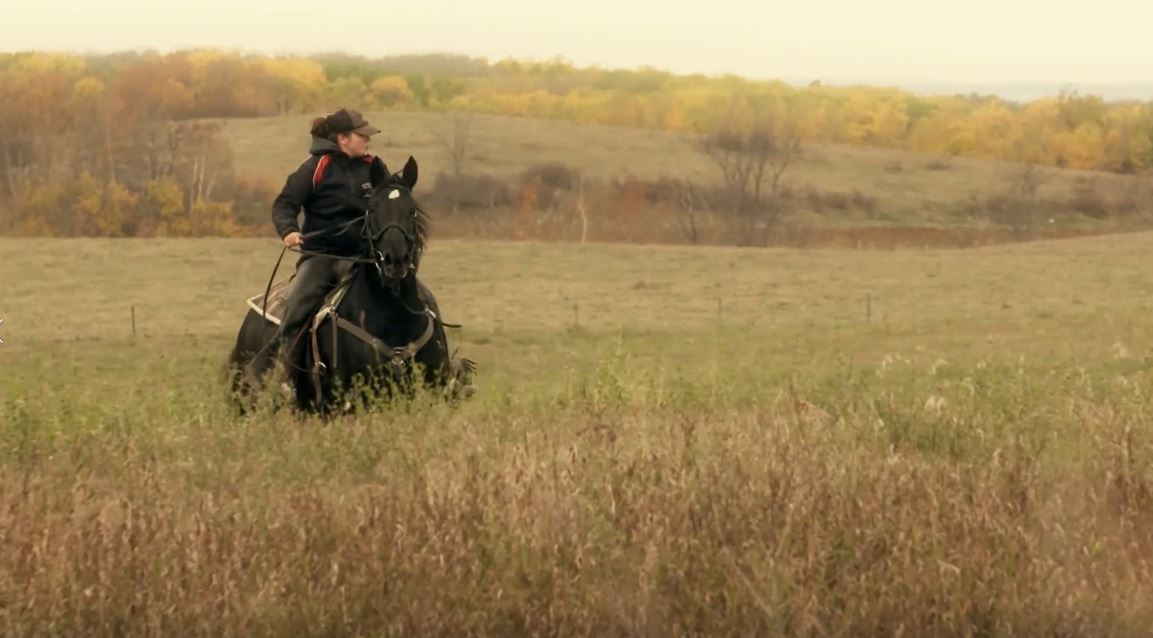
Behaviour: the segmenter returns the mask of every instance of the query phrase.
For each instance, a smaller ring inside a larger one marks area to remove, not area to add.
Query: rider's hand
[[[301,233],[293,231],[284,236],[283,241],[286,247],[295,247],[303,244],[303,237]]]

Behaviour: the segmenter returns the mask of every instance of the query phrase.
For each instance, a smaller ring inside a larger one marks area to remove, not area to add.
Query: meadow
[[[421,267],[448,321],[463,323],[449,341],[480,365],[478,394],[458,407],[417,400],[322,423],[271,409],[238,418],[226,403],[220,372],[249,297],[262,291],[279,249],[272,239],[0,239],[0,590],[0,634],[21,635],[992,635],[1131,636],[1153,627],[1153,444],[1150,329],[1153,233],[1129,234],[956,250],[812,250],[435,240]]]

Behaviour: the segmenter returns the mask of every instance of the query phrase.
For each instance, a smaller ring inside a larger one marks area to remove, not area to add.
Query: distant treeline
[[[129,53],[95,56],[34,53],[0,54],[0,233],[109,235],[222,234],[238,233],[246,218],[267,213],[267,187],[247,183],[233,172],[226,146],[203,119],[317,113],[344,105],[373,109],[441,110],[540,117],[710,135],[767,121],[785,122],[807,142],[845,143],[1123,173],[1141,172],[1153,167],[1153,102],[1110,103],[1093,96],[1066,94],[1022,104],[982,95],[923,97],[888,88],[810,86],[798,88],[779,82],[757,82],[734,77],[681,76],[649,69],[630,71],[575,67],[563,61],[491,61],[450,55],[401,56],[373,59],[337,54],[308,57],[274,57],[198,50],[167,54]]]

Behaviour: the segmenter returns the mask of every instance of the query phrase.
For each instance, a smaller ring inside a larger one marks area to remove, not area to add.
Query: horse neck
[[[381,288],[373,278],[368,268],[361,268],[349,291],[349,298],[346,303],[347,313],[353,322],[360,324],[362,311],[365,328],[374,334],[381,335],[399,332],[407,333],[416,327],[423,327],[423,315],[413,313],[423,310],[425,305],[418,297],[415,273],[411,273],[400,283],[399,290],[395,292]]]

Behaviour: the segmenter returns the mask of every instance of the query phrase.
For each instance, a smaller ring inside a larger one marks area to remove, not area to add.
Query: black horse
[[[397,390],[410,395],[418,384],[442,391],[447,399],[470,396],[475,363],[467,359],[452,360],[439,308],[433,293],[416,278],[420,260],[429,238],[429,218],[412,195],[419,169],[411,156],[400,173],[375,176],[369,207],[363,218],[350,223],[350,229],[358,227],[361,234],[361,256],[342,259],[340,282],[302,333],[286,337],[305,339],[303,361],[287,373],[298,410],[328,414],[350,405],[347,393],[359,389],[394,397]],[[278,328],[253,309],[246,315],[229,358],[233,392],[242,407],[262,385],[274,364],[266,349]]]

